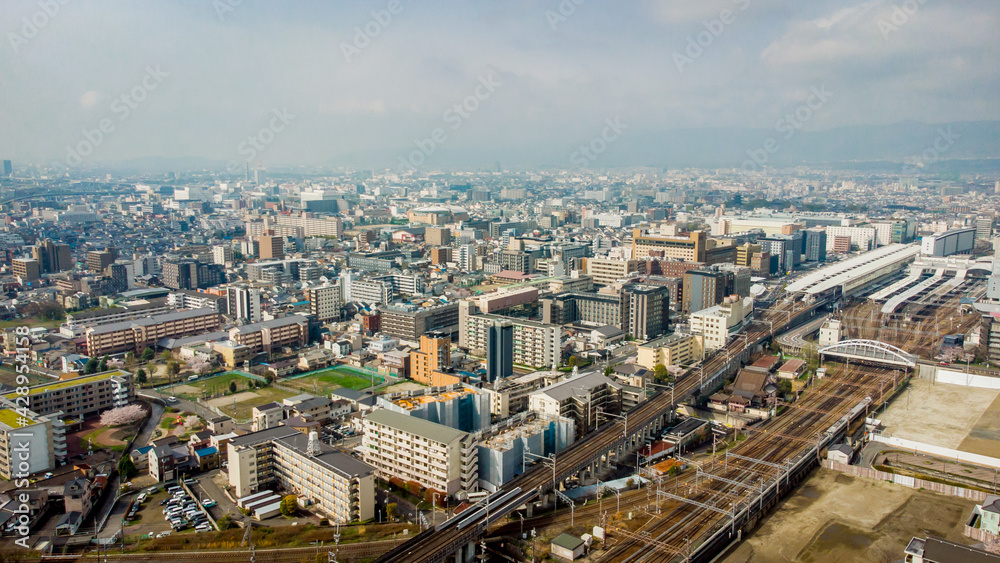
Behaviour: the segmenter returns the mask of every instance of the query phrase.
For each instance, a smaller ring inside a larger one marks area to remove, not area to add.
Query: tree
[[[136,373],[136,382],[140,384],[144,384],[147,380],[147,375],[144,369],[140,368]]]
[[[172,359],[172,355],[170,351],[169,350],[165,350],[161,355],[161,357],[164,362],[168,362]]]
[[[237,385],[235,380],[231,381],[230,380],[229,389],[231,393],[235,393],[237,389]]]
[[[170,360],[167,365],[167,372],[170,377],[176,376],[180,371],[180,366],[178,362],[173,360]]]
[[[230,528],[233,524],[233,520],[231,514],[225,514],[217,520],[217,523],[219,530],[226,530]]]
[[[778,383],[778,394],[781,396],[787,396],[793,394],[793,386],[791,380],[785,379],[781,379]]]
[[[654,376],[656,380],[662,381],[668,377],[668,372],[667,367],[662,364],[658,364],[654,366]]]
[[[112,409],[106,411],[101,414],[100,421],[101,425],[106,427],[126,425],[138,421],[145,417],[145,410],[139,404],[132,404]]]
[[[389,521],[393,521],[397,519],[398,515],[398,508],[397,503],[392,502],[386,505],[386,516]]]
[[[124,367],[128,370],[133,372],[137,364],[137,360],[133,351],[126,352],[124,359]]]
[[[574,355],[572,355],[568,360],[568,366],[573,367],[577,366],[578,362],[578,358]]]
[[[614,370],[611,366],[607,366],[604,371],[604,375],[607,377],[611,376]]]
[[[107,371],[108,367],[109,356],[108,355],[104,355],[100,361],[99,366],[98,368],[100,372],[104,372]]]
[[[146,347],[143,351],[141,355],[141,359],[145,362],[149,362],[153,360],[155,356],[155,352],[150,347]]]
[[[286,495],[280,502],[280,508],[281,514],[287,517],[293,516],[298,511],[298,503],[296,495]]]
[[[118,465],[118,470],[123,480],[127,480],[138,474],[138,471],[132,460],[130,455],[126,454],[120,458]]]
[[[84,370],[84,374],[92,374],[97,372],[99,365],[98,359],[91,357],[85,365]]]

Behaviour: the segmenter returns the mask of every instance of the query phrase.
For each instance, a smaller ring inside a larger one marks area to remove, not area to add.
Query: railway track
[[[689,499],[716,508],[696,510],[696,505],[664,500],[670,510],[665,518],[652,520],[636,532],[644,537],[627,537],[619,539],[601,557],[600,561],[631,562],[683,561],[711,534],[728,525],[733,520],[718,512],[730,509],[734,515],[741,504],[752,501],[739,499],[753,493],[753,484],[759,483],[759,491],[767,491],[776,486],[775,499],[779,496],[778,488],[783,487],[786,493],[791,483],[782,483],[782,472],[775,467],[810,452],[819,436],[858,403],[870,397],[872,405],[877,405],[894,390],[892,369],[855,367],[848,372],[837,373],[821,386],[821,393],[807,393],[799,400],[803,409],[792,409],[764,426],[731,451],[741,458],[725,458],[724,462],[712,461],[675,479],[672,484],[683,492],[694,491]],[[702,471],[714,476],[703,481],[698,476]],[[687,505],[689,510],[677,510]]]
[[[42,556],[41,563],[133,562],[201,563],[208,560],[217,563],[250,563],[251,555],[249,548],[237,551],[170,551],[139,553],[116,553],[112,550],[107,553],[70,556]],[[349,561],[380,556],[397,546],[403,544],[407,540],[387,540],[385,541],[340,544],[339,548],[328,545],[319,548],[313,547],[256,550],[254,554],[254,563],[299,563],[305,560],[312,561],[317,553],[323,554],[336,551],[339,561]]]
[[[660,391],[628,413],[629,427],[641,428],[675,408],[676,404],[701,390],[703,382],[699,374],[714,375],[727,368],[747,349],[768,338],[785,331],[790,326],[819,307],[821,303],[808,304],[788,301],[780,303],[766,311],[762,319],[751,324],[749,328],[704,363],[699,370],[690,369],[678,379],[673,394]],[[606,424],[585,439],[577,442],[555,456],[555,478],[550,464],[537,464],[504,486],[503,491],[518,489],[528,492],[535,491],[539,494],[578,471],[596,458],[594,454],[611,450],[623,439],[626,421],[616,420]],[[489,525],[460,528],[439,526],[435,529],[426,531],[399,548],[395,549],[379,558],[379,562],[404,561],[419,563],[444,560],[449,554],[486,532]],[[497,507],[509,513],[517,507]]]

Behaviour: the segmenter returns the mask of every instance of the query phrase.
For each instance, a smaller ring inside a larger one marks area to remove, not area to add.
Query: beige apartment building
[[[700,230],[674,235],[664,235],[652,233],[647,229],[633,229],[632,253],[631,259],[644,260],[651,256],[660,258],[684,260],[694,262],[706,262],[707,237],[705,232]]]
[[[364,434],[362,444],[365,462],[375,467],[380,477],[386,480],[397,476],[405,481],[415,481],[426,487],[460,498],[478,489],[478,452],[476,440],[472,435],[440,424],[384,409],[375,409],[364,418]]]
[[[284,346],[300,347],[305,345],[308,341],[308,318],[297,315],[290,315],[285,317],[232,328],[229,332],[230,340],[249,349],[251,354],[269,353]]]
[[[48,415],[61,412],[64,418],[81,418],[107,409],[120,407],[131,403],[136,398],[132,374],[121,370],[107,372],[37,385],[29,388],[27,396],[12,392],[3,396],[10,401],[18,400],[18,405],[23,405],[23,396],[27,398],[27,408],[40,415]]]
[[[235,438],[228,444],[229,484],[233,486],[237,497],[243,497],[264,490],[277,488],[312,502],[311,508],[335,522],[344,523],[367,520],[375,517],[375,472],[373,467],[327,445],[316,439],[314,448],[310,451],[310,437],[289,427],[279,426]]]
[[[587,274],[591,276],[595,284],[606,286],[612,286],[619,280],[627,278],[630,273],[645,271],[645,260],[623,260],[607,258],[586,258],[586,265]]]
[[[220,315],[211,308],[200,308],[158,315],[126,321],[90,327],[85,330],[88,355],[94,356],[131,351],[140,352],[148,346],[153,347],[160,339],[200,334],[216,331],[220,328]]]

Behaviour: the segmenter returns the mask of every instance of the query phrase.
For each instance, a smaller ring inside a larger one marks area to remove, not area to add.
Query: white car
[[[178,400],[176,397],[172,396],[171,396],[166,399],[167,402],[172,404],[178,402]]]

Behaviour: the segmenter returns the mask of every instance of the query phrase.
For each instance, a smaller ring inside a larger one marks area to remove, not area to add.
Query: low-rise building
[[[108,409],[128,405],[136,398],[132,374],[121,369],[43,384],[30,387],[26,396],[13,392],[3,396],[9,401],[17,401],[19,406],[25,406],[30,410],[40,415],[47,415],[59,413],[63,416],[81,418]]]
[[[698,311],[691,314],[689,320],[691,333],[701,337],[704,350],[715,350],[725,346],[730,335],[738,331],[750,317],[753,310],[753,297],[742,298],[736,295],[732,295],[725,298],[721,304]]]
[[[650,341],[638,346],[636,363],[648,369],[654,369],[656,365],[671,366],[687,365],[701,358],[702,352],[700,340],[690,334],[680,333],[674,333]]]
[[[621,385],[599,373],[591,373],[570,378],[544,388],[529,395],[529,410],[553,416],[562,416],[573,420],[577,438],[582,437],[608,420],[601,417],[600,412],[617,414],[621,411],[622,400]]]

